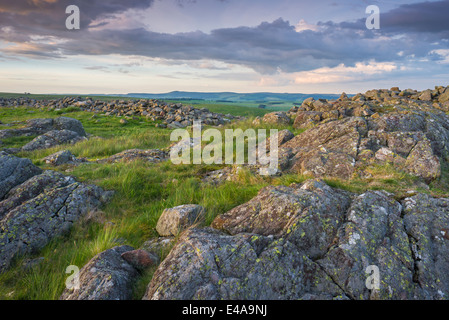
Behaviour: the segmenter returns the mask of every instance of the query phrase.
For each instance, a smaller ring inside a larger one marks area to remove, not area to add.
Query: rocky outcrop
[[[24,122],[24,126],[22,128],[12,129],[8,129],[0,130],[0,139],[11,137],[22,136],[30,136],[41,135],[51,131],[55,131],[66,130],[71,131],[76,133],[80,136],[86,136],[86,132],[85,132],[81,122],[75,119],[64,117],[60,117],[53,119],[31,119]]]
[[[128,300],[132,299],[132,286],[134,282],[139,276],[139,272],[121,256],[135,249],[128,246],[120,246],[105,251],[97,255],[93,258],[80,270],[79,277],[79,288],[65,289],[59,300]]]
[[[205,229],[191,229],[181,236],[177,244],[155,273],[146,293],[143,299],[164,300],[180,299],[185,300],[197,299],[202,300],[240,300],[255,299],[259,300],[278,299],[299,299],[312,294],[316,297],[325,298],[340,298],[347,299],[342,290],[321,270],[319,266],[296,249],[294,245],[281,239],[257,235],[245,234],[230,236],[210,228]]]
[[[155,121],[163,121],[165,125],[169,125],[180,128],[192,125],[194,120],[201,120],[203,124],[208,125],[216,126],[225,124],[240,118],[229,114],[222,114],[210,112],[207,108],[199,109],[178,103],[166,103],[162,101],[141,99],[125,100],[104,101],[78,97],[68,97],[52,100],[40,100],[24,98],[10,99],[0,98],[0,107],[9,107],[24,106],[41,109],[58,110],[70,107],[74,107],[80,110],[87,111],[110,116],[125,116],[129,117],[138,116],[145,117],[150,120]]]
[[[358,299],[446,299],[449,294],[449,279],[446,271],[449,267],[448,247],[449,199],[435,199],[422,193],[399,201],[385,191],[371,191],[358,195],[332,188],[318,180],[310,180],[301,185],[266,187],[251,201],[215,219],[213,227],[220,229],[190,229],[184,233],[166,259],[161,263],[148,287],[144,299]],[[379,288],[367,287],[367,280],[373,267],[379,271]]]
[[[62,144],[73,144],[86,139],[86,133],[80,121],[71,118],[63,117],[53,119],[35,119],[27,120],[22,128],[0,130],[0,139],[23,136],[38,136],[20,149],[14,150],[9,150],[9,153],[16,153],[20,151],[34,151],[34,150],[50,148]]]
[[[295,128],[308,129],[287,142],[280,145],[279,156],[280,170],[312,175],[316,177],[328,176],[349,179],[355,176],[366,177],[365,168],[374,163],[393,163],[397,168],[419,177],[428,183],[440,177],[442,162],[447,162],[449,158],[449,119],[446,115],[444,105],[427,100],[429,92],[422,93],[420,100],[415,93],[405,93],[398,95],[396,91],[380,90],[356,95],[351,99],[344,97],[334,101],[307,99],[299,108],[295,107]],[[432,99],[438,95],[432,91]]]
[[[6,177],[5,181],[2,185],[3,196],[0,203],[0,272],[8,268],[13,258],[19,255],[34,253],[41,249],[54,237],[68,232],[73,224],[90,211],[95,209],[107,202],[112,194],[104,191],[98,187],[77,182],[73,177],[63,175],[53,171],[46,171],[42,173],[40,169],[32,165],[28,160],[16,158],[12,156],[1,154],[0,159],[0,167],[13,168],[16,163],[15,170],[2,170]]]

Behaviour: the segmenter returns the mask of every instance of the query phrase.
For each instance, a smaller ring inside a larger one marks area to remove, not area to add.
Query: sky
[[[354,93],[396,86],[421,90],[449,84],[449,0],[438,1],[314,0],[22,0],[0,0],[0,92],[83,94],[163,93],[172,91],[231,92]],[[68,5],[76,5],[80,11],[80,30],[68,30],[66,24]],[[377,5],[380,11],[380,29],[368,29],[365,22],[370,15],[365,12],[369,5]]]

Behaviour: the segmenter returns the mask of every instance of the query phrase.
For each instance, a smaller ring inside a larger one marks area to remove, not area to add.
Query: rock
[[[9,191],[0,204],[0,273],[8,268],[12,259],[19,255],[34,253],[44,247],[53,237],[67,233],[73,224],[90,211],[99,207],[110,199],[111,194],[104,191],[98,187],[77,182],[73,177],[69,177],[53,171],[47,171],[41,174],[36,174],[24,182],[11,188],[18,180],[8,186]],[[31,171],[39,172],[36,168]]]
[[[262,118],[258,116],[253,120],[252,125],[257,126],[259,126],[261,124],[262,120]]]
[[[176,129],[183,128],[186,126],[183,126],[180,122],[176,121],[174,121],[167,125],[169,127],[167,128]]]
[[[428,183],[440,177],[441,173],[441,165],[438,157],[434,155],[430,142],[426,139],[418,142],[411,152],[406,161],[406,169],[411,173],[424,179]]]
[[[432,99],[432,93],[430,89],[428,90],[426,90],[421,93],[419,97],[419,100],[427,101],[431,101]]]
[[[54,130],[46,133],[34,139],[30,142],[21,148],[24,151],[31,151],[50,148],[58,145],[65,144],[74,144],[80,141],[86,140],[85,136],[80,136],[77,132],[66,130]]]
[[[441,103],[444,103],[448,101],[449,101],[449,89],[445,88],[447,89],[443,92],[445,93],[440,94],[439,99],[438,97],[438,101]]]
[[[344,92],[340,95],[339,100],[345,101],[349,100],[349,99],[346,93]]]
[[[169,252],[172,248],[176,242],[175,238],[173,237],[158,237],[160,238],[156,238],[146,241],[140,248],[150,253],[155,256],[161,261],[163,257],[165,257]]]
[[[182,235],[177,244],[156,271],[143,298],[145,300],[252,300],[299,299],[309,293],[318,296],[323,299],[344,298],[344,294],[320,268],[317,264],[297,250],[294,245],[287,241],[258,235],[244,234],[230,236],[207,227],[206,229],[191,229]]]
[[[277,136],[277,142],[278,140],[277,146],[279,147],[289,141],[294,138],[294,134],[290,131],[287,129],[283,129],[285,130],[278,131]],[[267,152],[270,150],[271,146],[271,138],[273,135],[266,139],[266,144]]]
[[[264,188],[254,199],[215,219],[213,226],[225,232],[210,228],[189,230],[182,234],[178,242],[167,257],[160,265],[147,289],[144,299],[164,300],[181,299],[235,299],[239,300],[280,299],[349,299],[360,300],[377,299],[386,300],[445,299],[449,293],[449,245],[449,199],[439,199],[423,194],[418,194],[398,202],[393,195],[383,191],[371,191],[358,195],[332,188],[316,179],[300,185],[270,187]],[[366,284],[372,268],[378,269],[380,278],[378,289],[368,288]]]
[[[38,257],[40,258],[32,259],[28,259],[23,262],[22,267],[23,270],[28,271],[38,266],[43,262],[45,261],[45,258],[43,257]]]
[[[156,228],[157,232],[162,236],[177,236],[181,232],[190,227],[194,225],[202,222],[204,218],[204,208],[198,205],[182,205],[180,206],[164,210],[158,221]]]
[[[141,249],[130,251],[127,251],[120,256],[136,269],[142,271],[149,268],[149,267],[157,265],[159,261],[158,257],[154,256],[154,255],[144,250]]]
[[[132,299],[132,287],[139,274],[137,270],[121,256],[125,253],[135,249],[129,246],[120,246],[105,251],[97,255],[93,258],[80,270],[79,277],[80,284],[79,289],[65,289],[59,300],[128,300]]]
[[[86,133],[81,122],[75,119],[66,117],[60,117],[53,120],[53,127],[57,130],[66,130],[75,132],[79,135],[82,136],[86,136]]]
[[[340,229],[334,245],[327,254],[316,261],[323,269],[344,291],[347,295],[353,299],[367,300],[371,298],[371,294],[376,293],[376,299],[414,299],[417,288],[417,284],[413,282],[413,258],[411,254],[409,240],[401,218],[402,206],[387,193],[376,191],[370,191],[355,198],[348,212],[347,219]],[[366,286],[367,276],[365,272],[368,266],[376,266],[379,270],[381,278],[379,291],[369,290]]]
[[[57,131],[66,130],[74,132],[83,137],[87,135],[82,125],[78,120],[70,118],[64,117],[54,119],[35,119],[27,120],[25,126],[22,128],[14,129],[10,129],[0,130],[0,138],[3,138],[19,136],[26,136],[41,135],[51,131]]]
[[[46,157],[42,160],[46,162],[44,163],[50,164],[54,166],[59,166],[65,164],[73,164],[79,161],[78,160],[69,150],[63,150],[56,153]]]
[[[350,204],[351,194],[331,188],[321,181],[310,180],[301,186],[295,185],[291,187],[280,186],[276,187],[268,187],[261,190],[257,196],[250,201],[216,218],[211,226],[217,229],[225,231],[232,235],[243,233],[252,233],[267,236],[271,235],[279,237],[284,237],[313,258],[324,254],[328,249],[329,244],[335,236],[339,226],[343,221],[344,215]],[[309,236],[304,240],[304,234]]]
[[[120,123],[122,124],[126,124],[129,122],[125,119],[120,119]]]
[[[433,198],[428,195],[423,194],[419,194],[402,201],[404,216],[403,220],[405,229],[408,235],[410,243],[411,255],[413,259],[413,281],[419,285],[416,295],[422,299],[442,300],[447,298],[449,294],[449,277],[447,271],[449,260],[448,244],[449,238],[449,199],[443,199]]]
[[[397,164],[403,164],[405,163],[405,159],[396,154],[391,150],[385,147],[384,147],[380,149],[375,153],[375,158],[383,162],[389,162]]]
[[[367,134],[367,122],[362,118],[353,117],[322,124],[312,128],[296,136],[283,145],[279,152],[283,171],[291,171],[297,173],[308,174],[312,174],[318,177],[326,175],[334,176],[344,178],[348,178],[352,175],[358,151],[359,140]]]
[[[4,198],[11,189],[24,182],[30,178],[42,172],[42,170],[32,164],[31,160],[27,159],[18,158],[1,151],[0,152],[0,201]]]
[[[262,120],[265,123],[270,124],[289,125],[291,122],[291,120],[285,112],[273,112],[271,113],[265,114]]]
[[[294,128],[296,128],[303,129],[308,128],[320,122],[322,118],[322,114],[321,112],[311,111],[306,111],[302,112],[298,112],[294,122]]]
[[[151,163],[156,163],[168,160],[169,156],[168,152],[157,149],[144,150],[138,149],[133,149],[129,150],[126,150],[110,157],[96,161],[99,163],[108,163],[127,162],[134,161],[138,160],[147,161]]]

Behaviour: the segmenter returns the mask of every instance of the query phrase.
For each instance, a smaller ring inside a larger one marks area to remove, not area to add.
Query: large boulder
[[[24,182],[28,179],[42,172],[42,170],[32,164],[31,160],[27,159],[19,158],[8,154],[4,152],[0,151],[0,200],[2,200],[11,189],[20,184]]]
[[[281,146],[280,153],[280,162],[284,170],[304,174],[312,174],[317,177],[326,176],[335,176],[341,178],[350,178],[354,170],[355,162],[358,152],[359,141],[367,134],[367,122],[362,118],[354,117],[322,124],[306,131],[290,140]]]
[[[86,140],[86,137],[79,135],[77,132],[63,129],[65,130],[53,130],[46,133],[37,137],[22,147],[22,151],[31,151],[50,148],[58,145],[65,144],[72,144],[76,143],[80,141]]]
[[[262,190],[257,197],[214,220],[213,226],[222,230],[210,229],[190,229],[182,234],[176,245],[156,271],[143,299],[353,299],[357,300],[374,299],[445,299],[449,294],[449,228],[449,199],[437,199],[427,195],[419,194],[398,202],[393,195],[383,191],[371,191],[358,195],[331,188],[321,181],[309,181],[301,185],[293,185],[289,187],[269,187]],[[366,285],[373,284],[371,271],[378,272],[378,287]]]
[[[36,174],[19,185],[17,181],[25,179],[7,181],[15,181],[7,185],[8,192],[0,204],[0,272],[8,268],[12,260],[18,255],[35,253],[42,248],[54,237],[68,232],[73,224],[88,213],[98,208],[109,200],[112,192],[106,192],[98,187],[77,182],[74,178],[52,171],[46,171],[41,174]],[[29,171],[38,173],[40,171],[30,166]],[[10,158],[6,158],[6,163],[11,162]]]
[[[319,266],[301,252],[289,241],[259,235],[241,234],[234,236],[230,236],[210,228],[204,229],[191,229],[182,235],[178,243],[156,271],[143,299],[148,300],[190,300],[194,299],[205,300],[257,300],[298,299],[311,297],[325,299],[335,299],[347,298],[342,290],[323,272]]]
[[[86,133],[80,121],[72,118],[64,117],[61,117],[53,119],[31,119],[26,121],[24,128],[10,129],[0,130],[0,138],[6,138],[14,136],[26,136],[41,135],[54,130],[67,130],[75,132],[80,136],[86,136]]]
[[[320,256],[326,252],[335,235],[338,228],[344,221],[344,215],[350,204],[351,194],[337,189],[333,189],[322,182],[311,180],[300,186],[285,187],[287,186],[267,187],[261,190],[257,196],[248,202],[216,218],[212,223],[212,227],[225,231],[232,235],[243,233],[251,233],[263,235],[283,236],[311,257]],[[309,236],[304,238],[305,233]]]

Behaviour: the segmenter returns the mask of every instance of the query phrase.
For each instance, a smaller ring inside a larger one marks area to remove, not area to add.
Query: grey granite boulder
[[[75,288],[65,289],[59,300],[130,300],[132,297],[132,286],[139,274],[137,270],[122,257],[122,255],[135,249],[129,246],[119,246],[105,251],[97,255],[93,258],[80,270],[79,277],[79,289]]]
[[[16,186],[24,182],[28,179],[42,172],[42,170],[32,164],[31,160],[28,159],[18,158],[1,151],[0,152],[0,200],[2,200],[11,189]]]
[[[11,173],[7,178],[8,184],[3,184],[3,193],[7,192],[5,197],[0,202],[0,273],[8,268],[12,260],[19,255],[36,253],[42,248],[54,237],[68,232],[73,224],[89,212],[98,208],[109,200],[112,192],[106,192],[96,186],[79,183],[74,178],[50,170],[38,175],[40,171],[28,162],[28,171],[36,174],[28,179],[24,176],[20,176],[20,179],[11,179]],[[18,159],[11,156],[0,157],[0,166],[12,163],[20,163]],[[26,180],[19,184],[20,180]]]
[[[204,218],[204,208],[198,205],[183,205],[172,208],[165,209],[162,214],[158,221],[156,228],[157,232],[162,236],[177,236],[181,232],[195,224],[201,222]]]
[[[87,139],[87,138],[78,134],[77,132],[63,129],[65,130],[53,130],[46,133],[37,137],[22,147],[22,151],[32,151],[41,149],[45,149],[49,148],[63,144],[73,144]]]
[[[437,199],[427,195],[419,194],[399,202],[390,194],[383,191],[371,191],[358,195],[332,188],[320,181],[309,181],[303,184],[286,187],[269,187],[262,190],[254,199],[217,218],[212,225],[217,229],[190,229],[182,234],[169,256],[159,265],[143,299],[349,299],[358,300],[379,299],[386,300],[447,299],[449,292],[449,199]],[[373,275],[378,275],[377,281],[373,281]]]

